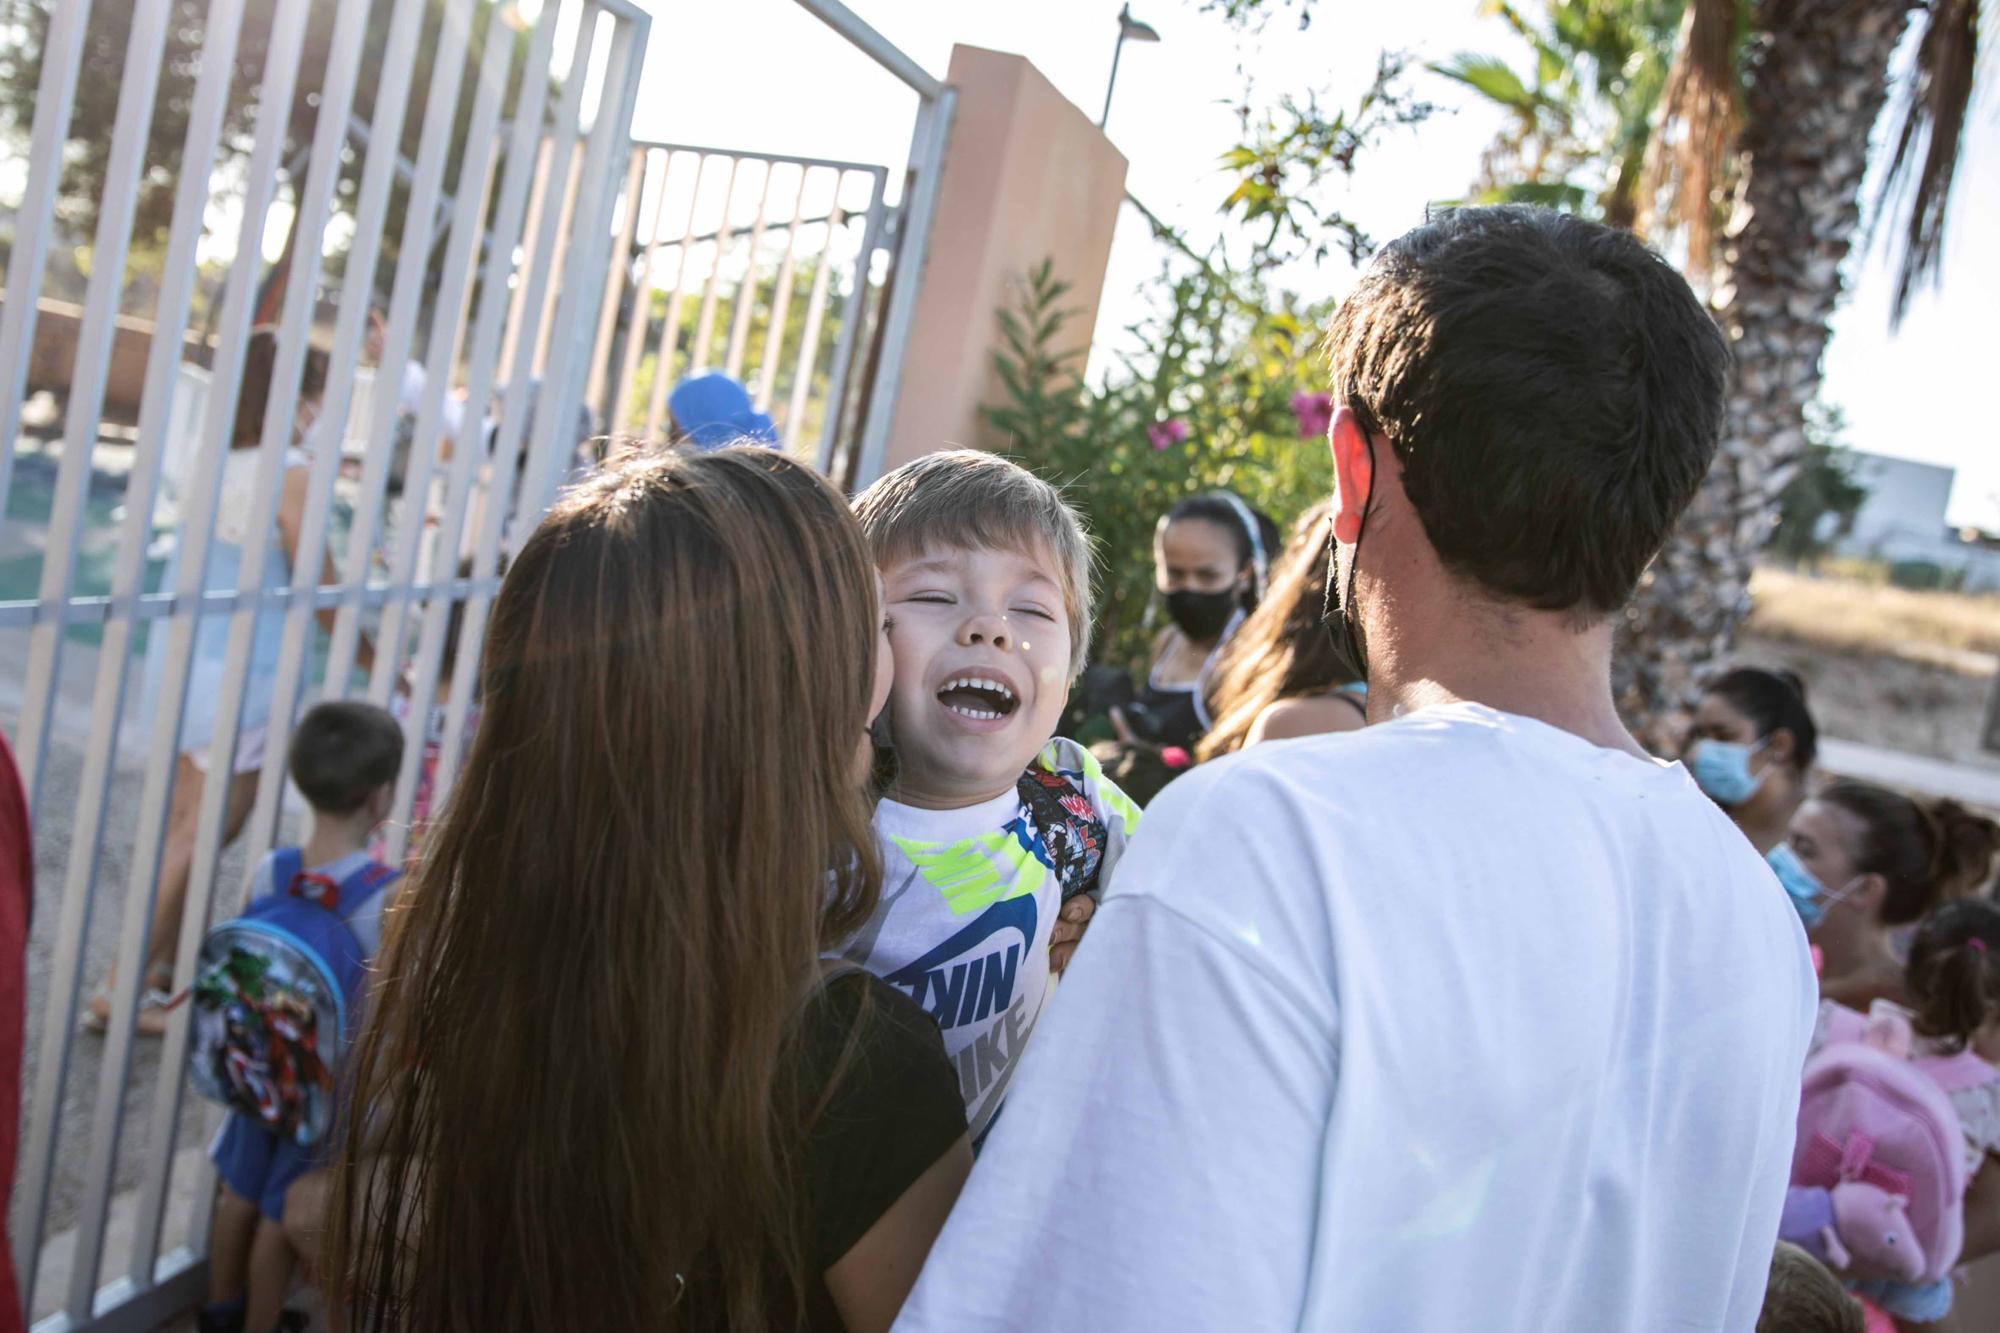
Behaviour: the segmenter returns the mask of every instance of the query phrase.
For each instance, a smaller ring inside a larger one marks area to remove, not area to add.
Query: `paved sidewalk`
[[[1925,795],[1950,798],[1971,805],[2000,812],[2000,756],[1989,764],[1957,763],[1824,737],[1819,744],[1820,765],[1828,772]]]

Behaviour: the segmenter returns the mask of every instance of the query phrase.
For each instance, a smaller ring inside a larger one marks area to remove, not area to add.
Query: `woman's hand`
[[[1059,975],[1065,970],[1096,909],[1096,902],[1088,894],[1079,893],[1062,906],[1051,934],[1050,963],[1052,973]]]

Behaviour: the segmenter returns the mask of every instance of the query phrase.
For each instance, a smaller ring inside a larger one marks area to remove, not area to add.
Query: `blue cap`
[[[712,371],[693,374],[676,385],[669,395],[668,404],[673,422],[683,436],[696,447],[707,449],[738,443],[753,443],[776,447],[778,440],[771,416],[755,410],[745,386],[725,373]]]

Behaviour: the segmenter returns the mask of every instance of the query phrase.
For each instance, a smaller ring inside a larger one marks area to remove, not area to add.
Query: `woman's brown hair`
[[[235,449],[255,448],[261,441],[268,400],[274,386],[278,347],[276,334],[271,328],[261,327],[252,331],[246,346],[236,411],[232,424],[230,448]],[[298,391],[301,401],[317,403],[323,398],[328,367],[328,355],[319,348],[308,347],[304,354]]]
[[[1941,1041],[1950,1052],[1964,1049],[1976,1033],[2000,1015],[2000,906],[1985,898],[1970,898],[1948,903],[1925,917],[1913,937],[1905,975],[1906,993],[1915,1014],[1913,1025],[1918,1032]]]
[[[714,1282],[734,1329],[769,1329],[805,1290],[796,1167],[804,1127],[783,1057],[824,948],[852,933],[873,912],[881,881],[855,765],[867,722],[879,609],[864,539],[839,495],[808,469],[766,449],[626,456],[562,499],[520,551],[496,599],[483,653],[484,714],[466,764],[394,918],[365,1029],[354,1052],[347,1143],[363,1146],[338,1167],[328,1268],[352,1326],[435,1330],[672,1328],[685,1282]]]
[[[1881,875],[1888,886],[1878,916],[1884,924],[1894,926],[1915,922],[1939,905],[1977,893],[1990,877],[1995,854],[2000,852],[2000,824],[1947,799],[1922,803],[1898,792],[1866,783],[1844,781],[1831,784],[1815,798],[1847,815],[1851,832],[1848,850],[1859,873]]]
[[[1316,505],[1297,520],[1262,601],[1224,646],[1215,668],[1209,710],[1216,722],[1198,746],[1197,757],[1203,762],[1242,748],[1257,717],[1273,702],[1322,693],[1354,679],[1325,624],[1325,581],[1333,546],[1331,500]]]

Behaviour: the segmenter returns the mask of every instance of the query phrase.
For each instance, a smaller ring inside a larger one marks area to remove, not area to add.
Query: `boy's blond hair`
[[[1863,1333],[1864,1323],[1861,1308],[1829,1271],[1799,1246],[1781,1241],[1776,1246],[1763,1306],[1756,1328],[1758,1333]]]
[[[1007,550],[1046,556],[1056,564],[1072,636],[1071,680],[1080,675],[1087,659],[1093,621],[1093,596],[1090,544],[1081,519],[1053,486],[1010,460],[978,450],[946,450],[925,455],[879,478],[855,499],[854,508],[878,564],[885,567],[918,558],[934,547]]]

